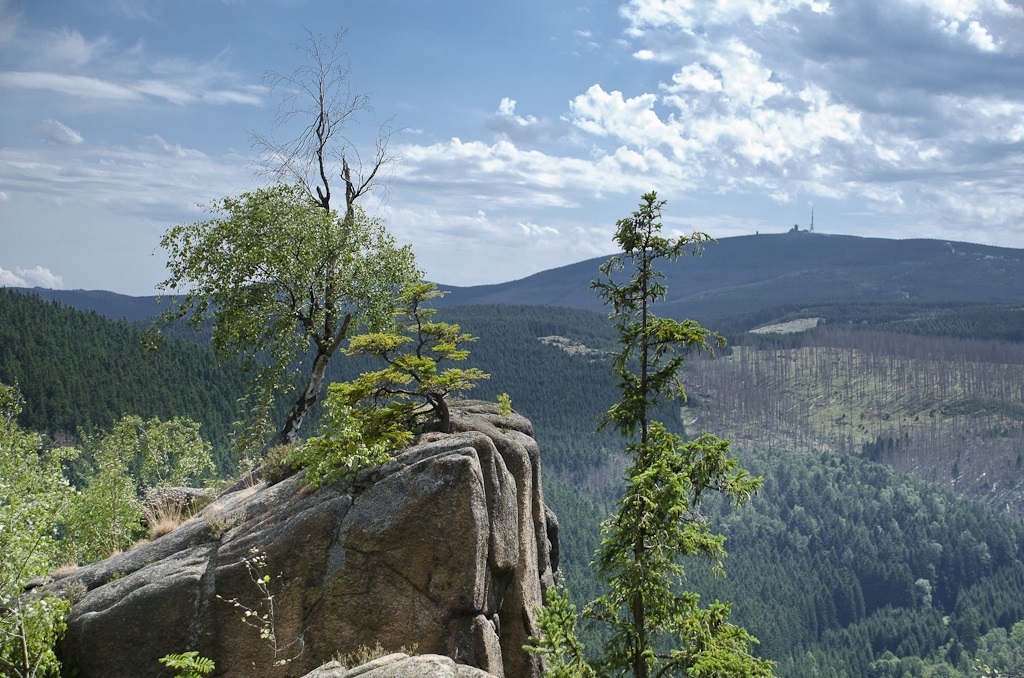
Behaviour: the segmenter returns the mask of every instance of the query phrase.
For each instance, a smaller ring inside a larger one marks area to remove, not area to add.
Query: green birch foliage
[[[210,206],[215,218],[169,228],[160,243],[168,252],[169,277],[158,287],[163,291],[181,293],[185,297],[161,314],[160,325],[184,318],[197,330],[212,319],[211,345],[221,360],[237,360],[252,375],[250,395],[256,409],[266,409],[268,394],[289,389],[294,380],[287,376],[300,357],[311,355],[310,382],[299,399],[279,442],[292,442],[304,414],[316,399],[327,363],[359,324],[373,331],[389,325],[395,292],[408,282],[419,278],[410,246],[399,247],[381,221],[369,218],[362,209],[354,205],[343,215],[313,203],[302,186],[280,184],[216,201]]]
[[[155,418],[145,421],[136,415],[125,415],[109,432],[93,435],[82,434],[84,446],[92,455],[92,469],[85,488],[75,499],[64,523],[67,544],[71,544],[78,559],[87,562],[98,560],[130,547],[143,533],[140,521],[142,514],[141,500],[149,490],[156,487],[190,485],[212,470],[211,447],[200,435],[200,424],[180,416],[166,422]]]
[[[132,450],[111,443],[109,434],[102,434],[99,445],[87,439],[84,444],[93,451],[92,471],[85,487],[75,498],[64,524],[64,541],[79,562],[93,562],[110,556],[131,546],[144,533],[140,522],[142,512],[135,481],[127,473],[133,459]]]
[[[357,416],[348,402],[347,394],[339,383],[329,385],[320,426],[320,434],[294,450],[287,458],[288,465],[293,468],[303,468],[306,473],[305,480],[317,486],[351,477],[362,469],[385,464],[393,460],[391,451],[402,447],[412,439],[412,433],[402,425],[400,420],[383,417],[368,417],[364,411]]]
[[[621,397],[602,418],[600,427],[611,426],[629,441],[627,449],[632,458],[624,495],[617,504],[618,513],[602,525],[602,542],[595,561],[598,577],[607,587],[607,592],[586,606],[585,616],[611,626],[611,633],[596,664],[599,675],[632,674],[638,678],[669,675],[721,676],[771,676],[771,663],[755,659],[748,651],[755,638],[727,621],[729,606],[718,602],[702,609],[697,593],[679,591],[686,574],[680,558],[693,555],[710,560],[721,570],[724,538],[712,532],[699,507],[708,494],[717,494],[738,507],[761,485],[728,456],[728,442],[707,434],[687,443],[648,414],[663,399],[686,398],[679,376],[688,354],[710,352],[723,341],[695,322],[656,317],[650,307],[668,293],[658,265],[699,253],[710,238],[702,233],[670,239],[661,235],[661,201],[652,193],[644,195],[638,211],[618,222],[615,238],[622,251],[600,267],[604,277],[591,285],[611,309],[610,317],[619,335],[619,351],[614,357],[613,368]],[[543,628],[557,611],[546,607],[541,614]]]
[[[175,417],[167,422],[154,418],[145,422],[138,416],[126,416],[114,428],[113,435],[125,438],[125,444],[134,450],[134,457],[140,464],[138,479],[141,490],[157,487],[194,485],[213,471],[212,446],[200,435],[201,424],[186,417]]]
[[[67,449],[44,452],[39,435],[23,431],[15,421],[23,404],[16,387],[0,384],[0,554],[0,609],[5,610],[0,616],[0,674],[20,677],[57,674],[60,666],[52,648],[64,630],[64,616],[69,602],[55,597],[22,595],[26,584],[30,579],[47,573],[62,563],[62,554],[57,539],[57,521],[71,500],[72,492],[61,471],[61,462],[74,455],[76,451]]]

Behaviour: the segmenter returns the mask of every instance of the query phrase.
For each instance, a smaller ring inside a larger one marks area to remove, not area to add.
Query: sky
[[[664,225],[672,233],[706,232],[717,238],[809,228],[813,208],[815,232],[893,238],[934,238],[1024,248],[1024,0],[401,0],[0,0],[0,285],[105,290],[148,296],[167,275],[160,238],[169,226],[210,218],[203,204],[267,184],[252,135],[285,137],[294,128],[273,125],[286,92],[272,87],[266,73],[290,74],[303,65],[309,38],[342,32],[350,85],[374,105],[346,128],[350,151],[371,152],[376,130],[385,123],[397,130],[388,149],[398,156],[383,183],[360,203],[404,243],[411,243],[428,278],[452,286],[496,283],[612,252],[615,221],[633,212],[642,194],[654,190],[665,200]]]

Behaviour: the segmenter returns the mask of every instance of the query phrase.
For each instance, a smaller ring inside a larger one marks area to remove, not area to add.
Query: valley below
[[[963,676],[1024,669],[1024,291],[1006,283],[1024,280],[1018,251],[862,239],[766,236],[728,240],[704,254],[697,272],[684,260],[672,271],[665,315],[695,318],[728,340],[715,356],[691,356],[682,375],[689,399],[669,403],[657,412],[668,428],[692,437],[706,431],[731,440],[731,453],[765,485],[742,510],[713,503],[701,517],[726,536],[725,579],[702,560],[684,561],[687,586],[705,601],[730,600],[734,618],[760,640],[756,652],[774,663],[779,676]],[[600,543],[600,527],[620,497],[625,466],[622,440],[596,425],[617,396],[609,355],[616,340],[607,318],[584,292],[597,267],[582,263],[504,285],[455,290],[436,316],[477,337],[466,365],[489,373],[468,396],[492,401],[507,393],[516,412],[532,421],[543,470],[544,500],[559,518],[559,579],[580,608],[601,590],[590,563]],[[129,412],[144,417],[187,415],[202,423],[221,479],[238,472],[229,447],[244,382],[232,368],[215,362],[203,336],[173,335],[156,356],[140,349],[154,300],[91,292],[0,290],[0,383],[17,383],[26,400],[20,424],[41,434],[49,445],[76,444]],[[361,359],[336,361],[327,372],[328,382],[348,380],[370,367]],[[585,645],[599,648],[608,635],[592,624],[582,629]],[[303,435],[315,435],[322,412],[313,409]],[[753,258],[764,247],[780,256],[775,261]],[[966,276],[936,287],[940,274]],[[978,271],[996,271],[987,283]],[[859,254],[878,258],[867,266]]]

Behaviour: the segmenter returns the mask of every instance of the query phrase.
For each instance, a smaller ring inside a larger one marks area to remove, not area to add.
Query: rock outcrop
[[[341,663],[333,661],[307,674],[304,678],[402,678],[486,678],[491,675],[477,668],[455,663],[451,658],[437,655],[409,656],[403,653],[394,653],[348,670]]]
[[[156,660],[167,654],[194,650],[216,661],[216,676],[250,675],[253,668],[291,659],[273,673],[277,676],[301,676],[358,647],[415,648],[417,652],[441,655],[496,676],[525,677],[541,675],[540,659],[521,650],[529,635],[535,633],[535,612],[557,569],[557,525],[543,503],[539,455],[529,421],[516,414],[502,418],[494,404],[471,401],[454,404],[452,434],[426,433],[387,466],[363,472],[352,481],[317,488],[302,483],[301,473],[269,486],[266,482],[228,490],[178,529],[146,545],[67,574],[49,584],[50,589],[86,591],[70,610],[67,631],[59,647],[66,677],[167,675]],[[255,611],[250,626],[243,623],[245,608]],[[414,675],[403,673],[373,673],[365,675]]]
[[[154,519],[177,517],[187,514],[195,513],[200,508],[210,503],[216,494],[213,490],[204,488],[174,487],[162,487],[153,489],[147,494],[142,503],[142,515],[141,522],[144,527],[148,527]]]

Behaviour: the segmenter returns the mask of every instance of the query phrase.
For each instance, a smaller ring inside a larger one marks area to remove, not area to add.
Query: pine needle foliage
[[[461,331],[460,325],[432,320],[436,310],[428,305],[431,300],[442,296],[435,284],[422,282],[407,286],[397,298],[394,327],[389,331],[363,334],[353,338],[345,354],[352,356],[368,355],[382,360],[386,365],[383,369],[365,373],[355,380],[340,386],[338,390],[354,408],[371,408],[381,419],[410,421],[433,416],[440,431],[450,432],[451,416],[447,401],[448,395],[472,389],[476,382],[489,376],[477,368],[438,368],[441,361],[462,362],[470,355],[465,345],[476,338]]]
[[[760,485],[760,479],[750,477],[729,454],[729,442],[706,433],[688,442],[648,415],[665,399],[686,399],[679,375],[688,355],[711,352],[725,341],[693,321],[680,321],[655,316],[651,307],[668,293],[659,264],[673,262],[686,255],[699,255],[711,238],[702,232],[670,239],[661,235],[661,210],[664,205],[653,192],[643,196],[638,211],[617,222],[616,240],[622,250],[599,268],[603,277],[590,285],[611,309],[610,318],[620,337],[612,365],[621,398],[604,414],[599,428],[611,427],[625,437],[632,464],[627,470],[626,488],[615,515],[602,524],[602,541],[594,565],[607,591],[585,607],[584,616],[611,628],[600,656],[588,663],[598,675],[669,676],[771,676],[771,663],[753,657],[748,649],[757,641],[747,631],[728,622],[729,605],[718,602],[701,608],[698,593],[681,591],[685,575],[683,557],[696,556],[710,561],[721,571],[724,537],[714,533],[700,509],[707,495],[718,494],[735,507],[744,504]],[[574,619],[560,603],[543,608],[539,624],[547,636],[534,652],[548,646],[571,658]],[[561,672],[564,661],[553,657],[548,670]],[[576,660],[574,672],[556,675],[586,675]]]
[[[444,433],[451,430],[451,414],[446,398],[453,393],[472,389],[477,381],[490,376],[476,368],[438,368],[441,361],[462,362],[470,355],[464,345],[475,340],[456,324],[432,321],[435,310],[425,304],[441,295],[433,283],[415,283],[406,287],[397,297],[394,309],[394,323],[387,331],[371,332],[354,337],[345,353],[350,356],[372,356],[384,362],[382,369],[364,373],[353,381],[334,383],[329,386],[320,434],[295,451],[290,458],[292,465],[306,469],[306,479],[316,485],[350,477],[362,469],[387,463],[392,459],[390,452],[407,444],[427,420],[434,419],[433,426]]]
[[[729,443],[707,433],[688,443],[648,415],[663,399],[686,399],[680,377],[687,355],[711,352],[725,341],[693,321],[678,321],[653,315],[652,305],[668,293],[659,264],[671,263],[686,255],[699,255],[710,237],[702,233],[668,239],[662,235],[661,210],[664,205],[653,192],[643,196],[638,211],[617,222],[616,240],[622,251],[600,267],[603,278],[591,283],[599,298],[612,307],[610,317],[619,335],[619,350],[612,363],[622,398],[605,413],[600,426],[612,426],[626,439],[633,462],[627,473],[627,485],[616,514],[602,525],[603,540],[595,561],[598,577],[609,589],[586,608],[587,616],[610,625],[613,630],[599,662],[605,674],[628,672],[639,678],[668,675],[731,676],[770,676],[770,664],[750,656],[748,649],[755,640],[748,632],[727,622],[728,606],[720,603],[701,609],[696,592],[678,592],[686,574],[680,558],[693,555],[713,561],[720,570],[725,538],[713,532],[699,509],[706,495],[715,492],[735,506],[742,505],[760,485],[760,479],[751,478],[728,454]]]

